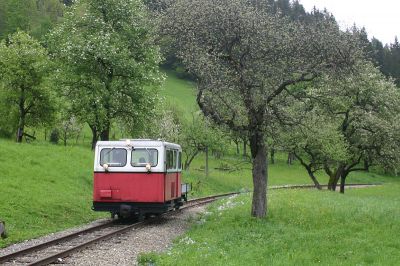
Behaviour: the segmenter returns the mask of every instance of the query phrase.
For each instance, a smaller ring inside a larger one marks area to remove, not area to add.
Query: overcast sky
[[[378,1],[358,0],[298,0],[305,7],[306,11],[310,11],[315,6],[319,9],[327,8],[328,11],[333,14],[341,26],[345,28],[351,26],[355,22],[358,27],[364,26],[366,28],[369,38],[375,37],[385,44],[386,43],[393,43],[395,35],[400,38],[400,0],[382,0]]]

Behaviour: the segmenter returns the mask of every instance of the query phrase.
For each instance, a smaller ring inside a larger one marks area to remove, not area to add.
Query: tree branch
[[[288,80],[283,82],[272,94],[267,97],[266,102],[268,103],[270,102],[284,90],[287,86],[295,84],[299,82],[307,81],[311,81],[316,78],[316,74],[311,74],[312,75],[310,77],[306,77],[311,73],[303,73],[299,78],[295,79]]]

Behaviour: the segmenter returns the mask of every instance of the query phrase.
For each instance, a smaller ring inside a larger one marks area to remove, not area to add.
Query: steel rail
[[[34,246],[29,247],[19,250],[15,252],[0,256],[0,263],[6,262],[16,257],[29,253],[35,252],[56,244],[60,242],[68,240],[76,237],[80,235],[89,233],[109,226],[113,224],[113,221],[108,221],[102,224],[93,226],[76,232],[71,233],[66,235],[46,242],[40,243]]]
[[[63,251],[57,253],[36,261],[27,265],[32,266],[36,266],[47,265],[51,263],[56,262],[61,258],[67,257],[69,255],[75,252],[76,251],[81,250],[97,242],[107,239],[124,232],[129,230],[140,226],[146,223],[148,221],[141,221],[124,227],[115,231],[106,234],[96,238],[90,240]]]

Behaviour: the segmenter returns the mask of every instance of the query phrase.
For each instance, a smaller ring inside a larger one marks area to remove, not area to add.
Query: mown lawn
[[[185,235],[177,239],[171,249],[160,255],[153,253],[143,255],[138,259],[142,264],[161,265],[398,265],[400,258],[400,241],[399,237],[400,227],[400,185],[398,182],[380,187],[348,190],[345,195],[326,191],[306,190],[279,190],[269,191],[269,215],[267,219],[256,219],[250,217],[251,194],[244,194],[235,198],[225,199],[212,205],[207,212],[195,221],[190,231]]]

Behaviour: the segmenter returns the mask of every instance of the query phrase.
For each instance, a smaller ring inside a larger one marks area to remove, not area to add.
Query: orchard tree
[[[354,58],[358,56],[358,48],[350,34],[341,32],[328,14],[324,14],[323,18],[312,20],[306,23],[295,22],[285,18],[268,14],[263,7],[269,1],[217,0],[176,0],[164,13],[161,25],[163,34],[169,37],[173,45],[178,47],[179,55],[187,69],[196,77],[198,90],[197,101],[204,114],[218,124],[226,126],[235,131],[248,132],[248,136],[253,166],[252,172],[254,189],[251,214],[256,217],[264,217],[267,213],[267,160],[266,133],[275,112],[284,101],[288,88],[296,84],[310,81],[326,73],[333,75],[347,70],[353,63]]]
[[[280,146],[293,155],[306,170],[316,189],[322,189],[317,173],[323,172],[328,162],[331,166],[335,162],[349,160],[348,147],[343,137],[338,130],[339,126],[339,122],[330,116],[322,115],[320,109],[316,108],[310,109],[310,104],[299,103],[295,103],[290,107],[291,119],[298,122],[289,125],[282,125],[276,139]],[[336,173],[332,172],[329,177],[335,179]]]
[[[164,101],[164,98],[156,107],[157,118],[151,120],[147,125],[141,137],[146,138],[158,139],[162,139],[170,142],[179,143],[180,141],[183,119],[184,115],[182,110],[181,110],[180,106],[169,103]]]
[[[196,156],[202,152],[206,152],[206,173],[208,173],[208,160],[209,150],[218,151],[222,151],[225,143],[224,133],[213,125],[209,120],[200,113],[197,112],[192,114],[192,119],[183,122],[181,131],[180,136],[180,142],[182,145],[184,156],[184,169],[188,170],[192,162]]]
[[[50,88],[46,78],[50,69],[50,62],[46,50],[35,40],[27,34],[23,32],[17,32],[0,43],[0,82],[1,98],[2,104],[8,105],[10,108],[6,110],[5,116],[13,116],[12,113],[17,113],[17,142],[22,142],[22,139],[25,134],[24,130],[27,125],[33,126],[41,124],[45,124],[52,121],[55,109]],[[8,122],[13,123],[13,121]]]
[[[367,171],[372,165],[378,165],[392,169],[397,167],[400,162],[400,135],[399,130],[400,94],[394,83],[385,79],[381,73],[368,62],[359,62],[353,73],[340,80],[330,80],[327,76],[317,82],[308,90],[303,102],[296,107],[290,107],[291,113],[299,119],[297,126],[291,128],[290,143],[292,150],[315,182],[316,178],[314,174],[318,170],[323,170],[329,177],[328,186],[329,190],[335,190],[340,179],[340,192],[344,193],[346,179],[352,171]]]
[[[59,137],[63,142],[64,146],[67,146],[68,139],[71,139],[75,137],[77,138],[82,130],[82,126],[78,121],[76,117],[72,115],[68,116],[64,115],[66,114],[61,114],[60,121],[59,119],[58,125]]]
[[[183,152],[183,166],[185,170],[188,170],[193,160],[202,152],[206,152],[206,172],[208,172],[208,151],[222,152],[225,145],[225,134],[208,119],[203,116],[201,112],[196,112],[192,113],[190,118],[187,118],[179,106],[173,105],[168,103],[164,103],[159,105],[157,109],[158,117],[150,122],[141,136],[145,138],[163,139],[164,140],[181,144]]]
[[[133,131],[138,132],[154,114],[154,108],[157,97],[157,88],[163,78],[159,71],[158,65],[161,59],[158,49],[154,44],[151,24],[146,15],[146,10],[141,0],[83,0],[72,5],[66,14],[63,23],[52,32],[49,37],[49,44],[54,57],[60,61],[62,65],[57,73],[56,79],[62,87],[62,93],[70,103],[75,116],[89,125],[92,132],[92,148],[98,139],[105,140],[109,139],[110,128],[113,122],[122,122]]]

